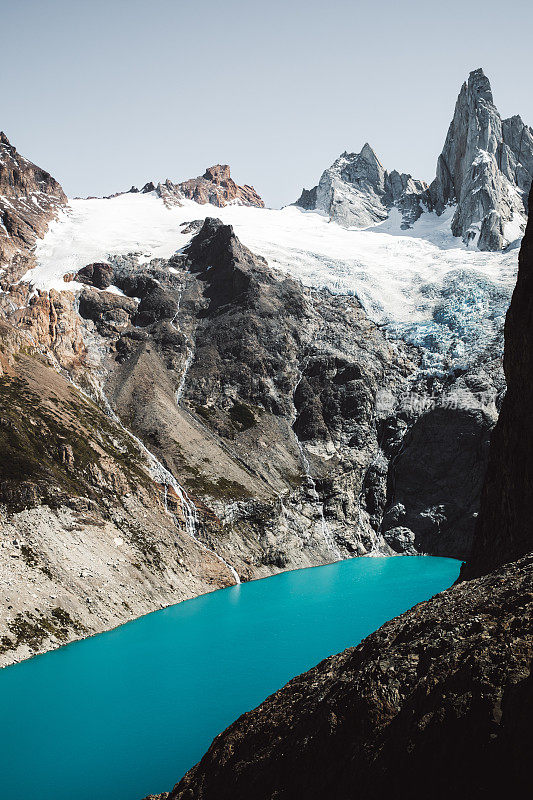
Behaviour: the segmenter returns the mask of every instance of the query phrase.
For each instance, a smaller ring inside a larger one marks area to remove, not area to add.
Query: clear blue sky
[[[322,170],[343,150],[359,150],[368,139],[386,167],[431,180],[461,84],[471,69],[482,66],[491,80],[496,103],[504,116],[520,113],[526,122],[533,125],[532,46],[533,4],[518,0],[429,0],[375,1],[316,0],[223,0],[106,0],[0,0],[2,35],[0,125],[20,152],[55,174],[69,195],[108,194],[154,178],[180,180],[200,174],[212,163],[230,163],[235,180],[253,184],[271,206],[296,200],[302,187],[316,184]]]

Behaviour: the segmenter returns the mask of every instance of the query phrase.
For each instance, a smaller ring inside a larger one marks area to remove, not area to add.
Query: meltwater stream
[[[425,557],[397,557],[389,558],[361,558],[293,572],[221,590],[151,614],[113,630],[0,671],[0,797],[41,800],[139,800],[149,793],[167,790],[204,754],[214,736],[242,713],[252,708],[292,677],[314,665],[327,656],[355,644],[387,620],[452,584],[458,574],[460,562],[449,559]]]

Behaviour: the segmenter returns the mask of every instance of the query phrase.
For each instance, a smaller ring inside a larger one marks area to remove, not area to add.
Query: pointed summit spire
[[[533,134],[518,116],[503,121],[494,104],[490,83],[482,69],[478,68],[470,73],[459,94],[444,146],[437,164],[437,176],[430,189],[434,208],[440,213],[447,204],[457,206],[451,225],[453,235],[462,237],[464,242],[476,244],[482,250],[502,250],[517,234],[516,221],[525,220],[527,194],[533,175]]]
[[[467,92],[472,98],[476,100],[480,99],[493,104],[493,97],[490,82],[482,68],[478,68],[470,72],[468,80],[465,86]]]
[[[317,209],[329,214],[330,218],[347,227],[366,227],[386,218],[395,206],[401,212],[403,228],[412,226],[424,210],[443,213],[446,206],[456,206],[451,226],[453,235],[462,237],[465,243],[483,250],[500,250],[518,237],[525,221],[526,202],[533,175],[533,132],[518,115],[503,121],[494,104],[490,82],[482,68],[472,70],[460,90],[443,149],[438,161],[436,177],[431,186],[406,174],[385,170],[372,147],[366,141],[360,153],[345,152],[323,173],[318,185],[303,192],[296,204],[308,210]]]
[[[382,165],[376,153],[372,147],[366,142],[363,147],[359,155],[367,161],[382,169],[383,169]]]

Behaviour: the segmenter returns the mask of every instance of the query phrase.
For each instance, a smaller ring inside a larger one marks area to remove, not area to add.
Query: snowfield
[[[138,253],[144,263],[155,257],[167,258],[187,244],[193,234],[182,234],[181,223],[212,216],[232,224],[239,239],[253,251],[265,257],[273,268],[298,278],[307,286],[326,287],[333,292],[355,294],[373,320],[388,326],[391,333],[417,343],[428,350],[428,367],[460,362],[486,345],[499,332],[516,278],[518,249],[514,248],[498,254],[469,249],[449,231],[454,209],[450,208],[440,217],[426,212],[409,231],[400,229],[400,214],[394,208],[388,219],[379,225],[361,230],[345,229],[318,212],[306,211],[292,206],[277,210],[230,205],[220,208],[184,200],[182,205],[169,208],[153,194],[126,194],[110,199],[72,200],[36,247],[37,266],[23,277],[38,289],[79,289],[81,284],[64,282],[63,276],[93,262],[128,253]]]

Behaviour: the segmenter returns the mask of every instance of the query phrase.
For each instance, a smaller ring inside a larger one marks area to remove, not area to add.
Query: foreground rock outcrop
[[[508,796],[517,798],[526,782],[531,739],[528,725],[533,705],[531,662],[533,655],[533,555],[472,582],[458,585],[388,623],[357,646],[327,660],[292,681],[257,708],[242,717],[215,740],[207,754],[170,793],[169,800],[260,800],[304,798],[360,798],[379,800],[392,796],[411,800]]]
[[[533,256],[533,221],[531,217],[521,249],[519,276],[506,324],[505,359],[508,391],[492,441],[490,466],[484,489],[472,558],[463,570],[463,577],[481,576],[460,583],[383,626],[355,648],[327,659],[309,672],[298,677],[220,734],[199,764],[192,768],[168,795],[171,800],[231,800],[283,798],[365,798],[383,800],[392,796],[417,800],[429,797],[490,798],[526,796],[529,787],[530,721],[533,710],[533,528],[530,522],[533,458],[533,429],[529,421],[533,386],[532,284]],[[529,208],[533,213],[533,188]]]
[[[431,185],[396,171],[389,172],[384,169],[371,147],[366,143],[360,153],[343,153],[322,175],[318,185],[310,190],[304,190],[296,204],[303,208],[323,211],[333,220],[345,226],[366,227],[384,221],[394,208],[401,214],[401,228],[410,228],[425,210],[441,215],[448,206],[456,208],[450,225],[452,234],[484,250],[500,250],[521,236],[524,230],[527,211],[527,196],[533,175],[533,130],[517,115],[503,121],[494,103],[489,81],[480,68],[471,73],[461,89],[442,152],[438,159],[436,177]]]

